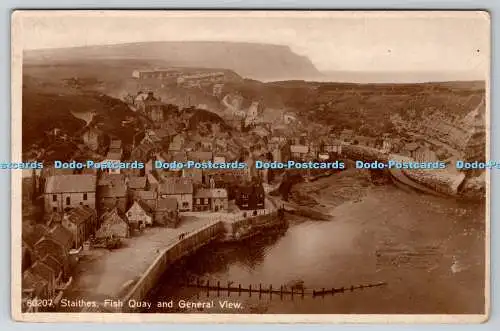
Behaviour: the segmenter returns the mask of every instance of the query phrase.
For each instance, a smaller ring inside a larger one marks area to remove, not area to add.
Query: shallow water
[[[147,312],[300,313],[398,313],[441,314],[482,313],[484,308],[485,248],[485,205],[475,205],[398,189],[391,185],[373,188],[359,203],[348,202],[336,208],[331,221],[294,220],[285,234],[264,236],[237,244],[212,244],[166,272],[148,299],[152,302],[173,300],[176,306],[179,300],[202,301],[214,301],[216,307],[203,309],[157,308]],[[197,278],[226,286],[228,281],[246,287],[251,284],[253,288],[273,286],[275,289],[294,280],[303,280],[306,289],[336,288],[382,281],[387,282],[386,286],[345,292],[321,297],[281,296],[264,294],[259,298],[259,294],[238,293],[212,292],[181,286],[188,280]],[[242,303],[242,309],[225,309],[218,307],[219,299]]]

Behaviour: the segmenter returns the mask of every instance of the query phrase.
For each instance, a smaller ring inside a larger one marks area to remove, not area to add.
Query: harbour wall
[[[256,235],[262,230],[270,227],[274,227],[282,225],[283,221],[279,214],[279,211],[275,209],[260,209],[262,210],[249,211],[242,215],[244,216],[236,221],[228,222],[224,222],[225,235],[222,241],[236,241]]]
[[[390,174],[397,180],[404,184],[428,193],[432,191],[440,195],[463,198],[463,197],[479,199],[485,196],[485,188],[486,184],[483,177],[469,183],[465,181],[466,177],[464,172],[452,172],[445,169],[426,170],[414,169],[391,169]],[[344,145],[341,152],[347,157],[352,159],[369,160],[376,160],[382,162],[388,162],[389,159],[405,161],[414,161],[413,159],[395,154],[387,154],[374,148],[358,145]],[[401,176],[404,176],[406,180],[401,180]]]
[[[265,209],[263,210],[257,210],[255,216],[252,211],[248,211],[248,216],[242,219],[224,219],[215,220],[201,228],[188,234],[181,240],[166,247],[143,274],[140,278],[121,300],[124,302],[131,300],[142,301],[157,283],[166,270],[170,266],[184,257],[196,252],[197,250],[213,241],[220,239],[223,241],[228,238],[238,240],[233,234],[240,233],[242,229],[251,229],[255,230],[277,225],[276,220],[280,219],[278,211]],[[126,313],[131,311],[127,304],[119,311]]]
[[[207,225],[194,232],[187,234],[185,238],[165,248],[150,266],[142,275],[135,285],[132,288],[122,299],[125,302],[132,300],[140,301],[145,298],[148,293],[156,284],[162,275],[167,269],[171,265],[182,258],[198,250],[212,241],[223,232],[224,228],[221,220]],[[130,312],[128,305],[124,305],[121,312]]]

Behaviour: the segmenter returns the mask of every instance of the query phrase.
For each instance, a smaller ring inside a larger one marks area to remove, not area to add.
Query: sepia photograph
[[[32,321],[194,322],[199,323],[332,322],[484,322],[489,316],[489,173],[500,165],[489,158],[490,15],[484,11],[124,11],[30,10],[12,13],[12,162],[0,165],[12,171],[12,311],[15,320]]]

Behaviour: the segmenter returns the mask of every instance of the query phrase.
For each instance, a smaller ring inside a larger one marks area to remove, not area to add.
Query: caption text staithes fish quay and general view
[[[22,60],[12,69],[18,78],[18,110],[13,109],[14,123],[20,124],[14,161],[0,163],[1,170],[11,170],[20,196],[13,204],[14,275],[19,281],[12,294],[20,318],[105,313],[143,313],[144,319],[155,314],[267,314],[360,316],[364,314],[486,316],[488,312],[488,174],[500,168],[500,162],[488,158],[489,17],[481,12],[338,12],[175,12],[67,12],[18,12],[13,19],[14,58]],[[109,27],[105,35],[99,27]]]

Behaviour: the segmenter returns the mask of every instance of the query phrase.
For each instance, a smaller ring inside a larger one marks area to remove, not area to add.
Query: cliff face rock
[[[479,200],[483,200],[486,199],[486,172],[482,171],[482,175],[470,178],[466,178],[461,188],[460,193],[464,198]]]
[[[253,43],[219,42],[143,42],[122,44],[36,50],[31,50],[24,53],[25,63],[45,63],[71,61],[76,61],[124,59],[157,60],[165,61],[172,66],[200,67],[213,68],[223,68],[233,70],[241,76],[255,79],[264,80],[313,79],[321,75],[309,59],[292,52],[289,46]]]

